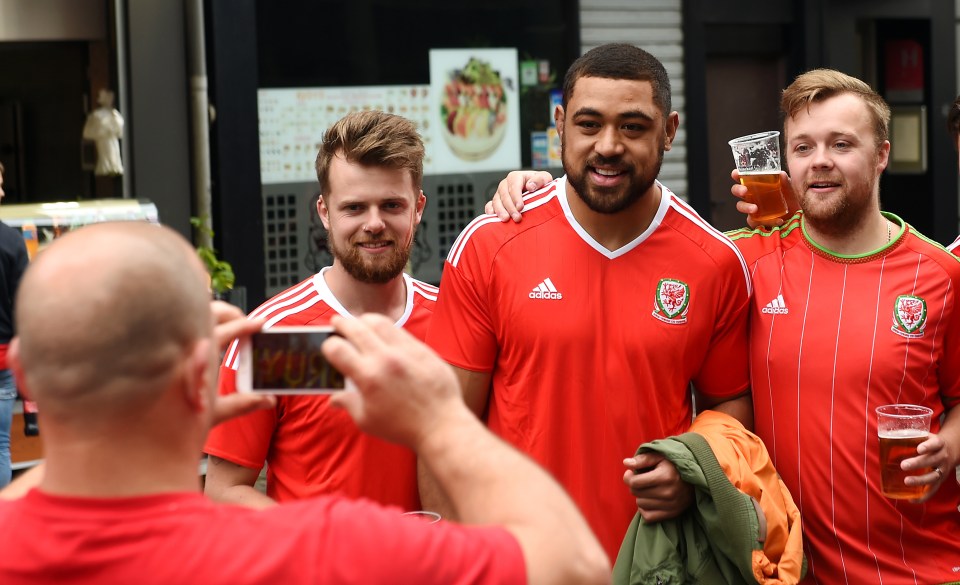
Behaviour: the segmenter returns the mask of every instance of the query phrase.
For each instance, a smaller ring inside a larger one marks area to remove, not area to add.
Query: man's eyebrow
[[[826,136],[831,139],[845,138],[851,141],[858,141],[858,136],[854,133],[843,131],[832,131]],[[788,143],[800,140],[812,140],[810,133],[801,133],[790,137],[787,140]]]
[[[620,119],[640,119],[648,121],[652,121],[656,118],[645,112],[640,110],[630,110],[618,113],[617,116]],[[583,107],[573,112],[573,117],[589,116],[602,117],[603,115],[601,112],[593,108],[587,107]]]

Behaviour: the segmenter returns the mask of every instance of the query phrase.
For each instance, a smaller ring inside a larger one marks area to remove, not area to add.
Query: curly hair
[[[591,49],[576,60],[570,67],[565,76],[563,86],[562,104],[565,109],[574,91],[576,82],[583,77],[648,81],[652,86],[654,103],[660,108],[664,116],[668,116],[672,108],[670,81],[663,64],[656,58],[645,50],[626,43],[608,43]]]

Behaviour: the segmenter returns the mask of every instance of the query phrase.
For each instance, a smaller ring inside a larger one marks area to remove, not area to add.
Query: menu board
[[[433,141],[430,132],[432,118],[431,111],[436,105],[430,100],[430,85],[405,85],[401,86],[379,86],[258,89],[259,136],[261,175],[261,184],[317,182],[314,165],[324,131],[349,112],[368,110],[379,110],[404,116],[415,124],[425,143],[425,172],[430,173],[433,163]]]
[[[316,182],[314,163],[325,130],[349,112],[378,110],[405,116],[417,126],[425,145],[424,174],[440,174],[515,169],[521,166],[517,51],[513,48],[489,49],[432,49],[429,54],[431,83],[427,85],[371,86],[258,89],[258,99],[261,183],[268,184]]]

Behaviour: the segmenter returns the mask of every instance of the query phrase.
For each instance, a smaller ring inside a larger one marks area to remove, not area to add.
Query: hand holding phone
[[[331,326],[278,326],[252,334],[249,338],[241,339],[240,354],[237,376],[237,387],[240,392],[251,392],[275,394],[311,394],[341,392],[347,388],[347,382],[342,374],[327,361],[321,350],[322,343],[331,335],[336,335]]]

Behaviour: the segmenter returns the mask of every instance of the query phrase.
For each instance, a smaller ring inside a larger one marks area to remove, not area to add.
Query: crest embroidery
[[[687,311],[690,293],[688,285],[680,280],[665,278],[659,281],[656,290],[654,308],[652,315],[663,322],[673,324],[683,324],[687,322]]]
[[[896,298],[893,314],[893,322],[892,331],[906,338],[918,338],[923,336],[927,315],[927,306],[924,299],[913,295],[901,295]]]

